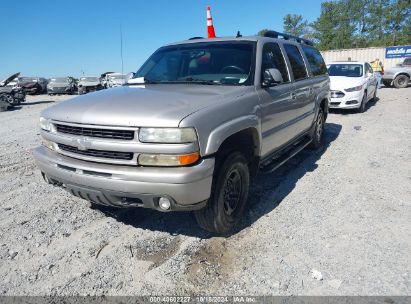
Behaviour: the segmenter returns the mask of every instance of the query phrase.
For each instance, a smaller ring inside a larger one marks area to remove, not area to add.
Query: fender
[[[330,94],[330,90],[328,89],[321,89],[321,92],[319,92],[316,98],[315,113],[316,114],[315,116],[316,118],[321,104],[321,103],[324,99],[326,100],[325,105],[324,111],[326,115],[328,114],[329,110]]]
[[[253,128],[257,130],[257,132],[259,139],[259,145],[258,150],[260,153],[261,147],[261,129],[258,116],[254,115],[249,115],[245,116],[242,116],[226,122],[220,125],[211,132],[208,138],[206,147],[204,153],[206,155],[208,155],[216,153],[221,145],[227,138],[236,133],[249,128]]]

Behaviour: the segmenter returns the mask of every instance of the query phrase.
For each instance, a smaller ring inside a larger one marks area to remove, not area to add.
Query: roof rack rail
[[[279,38],[286,40],[293,40],[299,43],[303,43],[311,46],[315,45],[310,40],[302,38],[284,33],[282,33],[275,31],[266,31],[268,32],[264,33],[264,37]]]
[[[204,37],[196,36],[197,37],[192,37],[187,40],[190,40],[203,39],[204,39]]]

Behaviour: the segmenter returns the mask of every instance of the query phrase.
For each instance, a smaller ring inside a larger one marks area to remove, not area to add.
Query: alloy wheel
[[[232,215],[236,211],[240,198],[242,190],[242,179],[240,173],[237,169],[233,169],[229,174],[224,186],[223,195],[224,205],[223,203],[225,213],[228,215]]]

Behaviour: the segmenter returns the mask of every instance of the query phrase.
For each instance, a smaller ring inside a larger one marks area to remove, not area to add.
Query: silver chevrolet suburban
[[[323,58],[309,41],[270,30],[263,36],[206,39],[196,38],[162,47],[149,58],[125,86],[80,96],[48,108],[41,114],[40,121],[42,144],[34,150],[34,156],[45,180],[49,183],[63,187],[71,193],[92,203],[121,207],[142,207],[165,211],[193,211],[200,226],[213,233],[224,234],[230,231],[239,220],[246,207],[250,181],[258,171],[271,172],[308,145],[317,148],[321,145],[329,100],[329,79]]]

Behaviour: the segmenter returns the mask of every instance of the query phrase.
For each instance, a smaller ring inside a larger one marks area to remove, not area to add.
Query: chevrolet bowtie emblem
[[[83,138],[80,138],[76,140],[78,149],[82,151],[84,151],[88,149],[89,145],[89,143],[87,139],[82,137]]]

